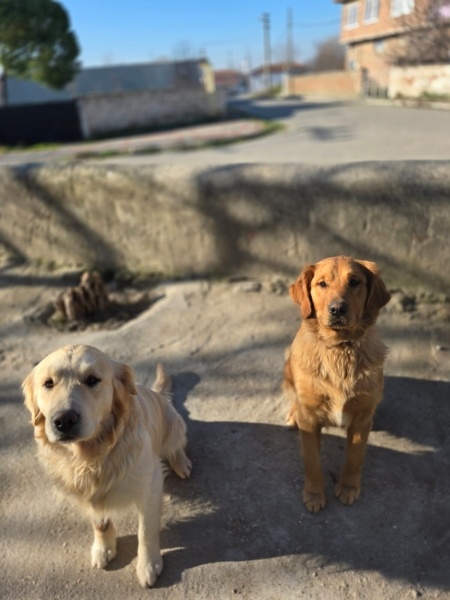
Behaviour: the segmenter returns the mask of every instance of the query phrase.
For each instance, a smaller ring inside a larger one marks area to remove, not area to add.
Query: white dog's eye
[[[88,387],[93,387],[102,380],[99,379],[99,378],[94,375],[91,375],[86,378],[85,383]]]
[[[54,384],[52,379],[50,378],[45,381],[44,386],[48,389],[49,389],[53,388]]]

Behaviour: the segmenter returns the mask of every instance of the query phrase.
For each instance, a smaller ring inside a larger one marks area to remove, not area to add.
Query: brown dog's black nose
[[[329,304],[328,311],[329,309],[329,314],[334,317],[341,317],[345,315],[346,315],[348,308],[347,304],[345,301],[341,300],[334,300]]]
[[[67,434],[72,432],[79,421],[80,415],[76,411],[72,410],[59,411],[53,418],[52,422],[54,429],[60,433]]]

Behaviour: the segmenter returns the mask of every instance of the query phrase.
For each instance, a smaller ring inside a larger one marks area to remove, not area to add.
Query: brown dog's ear
[[[389,302],[391,296],[381,278],[376,264],[372,262],[361,260],[356,261],[363,267],[368,281],[368,293],[366,303],[366,317],[369,321],[374,322],[379,312],[379,310]]]
[[[310,265],[304,269],[294,284],[291,285],[289,291],[290,295],[294,302],[300,305],[301,311],[301,315],[303,319],[311,318],[314,313],[314,307],[310,293],[311,283],[315,270],[315,265]]]
[[[24,401],[26,408],[30,411],[31,415],[31,422],[34,427],[36,427],[41,424],[45,420],[44,416],[40,411],[36,401],[35,392],[34,371],[32,371],[26,378],[22,384],[22,389],[24,396]]]

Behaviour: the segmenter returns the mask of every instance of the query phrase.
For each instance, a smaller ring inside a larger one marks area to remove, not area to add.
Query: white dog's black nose
[[[66,411],[61,411],[54,415],[52,422],[54,429],[58,432],[62,434],[69,434],[73,433],[80,419],[80,415],[76,411],[72,410],[64,410]]]

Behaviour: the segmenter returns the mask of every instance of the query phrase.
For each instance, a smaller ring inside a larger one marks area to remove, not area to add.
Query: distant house
[[[60,91],[52,90],[35,82],[8,77],[6,81],[7,101],[8,107],[53,103],[76,102],[83,137],[87,138],[110,133],[199,120],[212,117],[224,111],[224,100],[216,92],[214,73],[210,64],[206,59],[184,61],[164,62],[85,68],[81,70],[70,84]]]
[[[306,66],[298,63],[292,64],[288,66],[286,63],[276,63],[267,67],[261,66],[252,70],[249,75],[249,88],[252,93],[258,93],[268,91],[272,88],[282,87],[287,76],[290,75],[298,75],[306,72]]]
[[[429,14],[433,0],[334,0],[337,4],[342,4],[342,15],[340,41],[346,45],[346,70],[363,70],[367,78],[367,85],[387,91],[389,84],[391,63],[396,50],[402,43],[406,33],[410,32],[412,27],[419,29],[424,29],[431,26]],[[439,14],[443,19],[448,19],[450,15],[450,2],[440,2]]]
[[[228,95],[234,95],[248,91],[248,84],[247,77],[242,72],[230,69],[226,69],[222,70],[217,70],[214,72],[216,89],[223,92]]]

